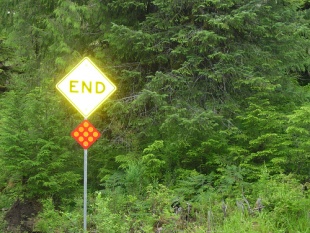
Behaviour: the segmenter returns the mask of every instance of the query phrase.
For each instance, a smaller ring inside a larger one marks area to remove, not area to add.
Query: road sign
[[[86,57],[77,65],[63,78],[57,83],[56,87],[77,110],[86,118],[88,118],[116,89],[115,85],[106,77],[106,76],[90,59]]]
[[[79,63],[63,78],[56,84],[56,87],[75,108],[84,116],[85,120],[80,124],[71,132],[71,136],[84,148],[84,202],[83,225],[84,232],[87,232],[87,149],[100,137],[100,133],[87,119],[116,89],[115,85],[110,81],[90,59],[86,57]]]
[[[87,120],[85,120],[77,126],[71,133],[71,135],[84,149],[88,149],[100,136],[100,132]]]

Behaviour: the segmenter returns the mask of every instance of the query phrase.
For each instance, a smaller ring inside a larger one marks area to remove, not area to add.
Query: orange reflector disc
[[[71,133],[71,135],[84,149],[88,149],[100,136],[100,132],[87,120],[85,120],[77,126]]]

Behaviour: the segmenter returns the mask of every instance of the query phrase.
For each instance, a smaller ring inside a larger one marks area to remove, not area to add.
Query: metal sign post
[[[71,133],[71,136],[81,145],[84,150],[84,193],[83,214],[83,226],[84,232],[87,232],[87,155],[88,151],[87,149],[101,136],[100,132],[86,119],[80,123]]]
[[[87,149],[84,149],[84,210],[83,219],[84,225],[83,223],[84,228],[83,228],[85,233],[86,231],[87,233]]]

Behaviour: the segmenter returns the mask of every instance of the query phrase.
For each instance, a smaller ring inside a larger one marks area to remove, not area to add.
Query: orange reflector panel
[[[71,133],[71,135],[84,149],[88,149],[100,136],[100,132],[87,120],[85,120],[77,126]]]

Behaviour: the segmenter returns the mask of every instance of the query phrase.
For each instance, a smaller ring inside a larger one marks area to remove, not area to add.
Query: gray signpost
[[[83,228],[86,233],[87,229],[87,149],[84,149],[84,197],[83,214]]]

